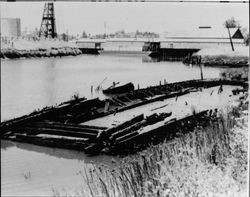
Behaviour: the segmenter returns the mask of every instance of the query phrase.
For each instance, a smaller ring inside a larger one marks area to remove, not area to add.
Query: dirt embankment
[[[227,47],[228,48],[223,47],[213,48],[202,49],[198,52],[194,54],[193,54],[191,58],[186,58],[184,61],[185,63],[198,64],[200,63],[205,65],[206,66],[223,66],[236,67],[249,66],[249,48],[247,47],[239,47],[234,50],[236,51],[232,51],[232,49]]]
[[[73,43],[70,43],[57,40],[41,40],[37,41],[21,40],[15,40],[10,42],[4,43],[1,47],[0,58],[5,59],[29,58],[34,57],[51,57],[74,56],[82,54],[81,50]]]

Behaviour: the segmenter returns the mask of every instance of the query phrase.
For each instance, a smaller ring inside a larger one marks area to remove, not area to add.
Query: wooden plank
[[[143,120],[144,119],[144,115],[142,114],[139,115],[133,118],[128,121],[122,123],[116,126],[106,130],[105,133],[106,137],[108,138],[114,133],[117,131],[121,130],[137,122],[139,122]]]
[[[61,138],[60,139],[45,137],[41,137],[33,135],[15,134],[15,138],[12,139],[15,141],[16,141],[34,144],[37,145],[49,147],[60,148],[68,149],[79,150],[83,151],[85,147],[87,147],[89,144],[83,140],[76,140]]]
[[[44,128],[48,128],[69,131],[83,132],[96,134],[100,131],[99,129],[83,127],[77,125],[71,124],[56,123],[50,122],[51,123],[43,122],[37,122],[33,123],[27,124],[25,126],[33,127],[40,128],[38,127]]]
[[[22,128],[20,129],[26,133],[39,134],[49,134],[62,136],[77,137],[87,138],[96,139],[97,134],[82,132],[68,131],[55,129],[41,128],[27,127]]]

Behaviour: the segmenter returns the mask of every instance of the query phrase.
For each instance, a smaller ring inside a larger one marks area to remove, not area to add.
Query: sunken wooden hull
[[[242,86],[244,89],[239,91],[247,91],[248,87],[248,83],[244,81],[235,81],[214,79],[212,80],[192,80],[149,87],[128,92],[120,95],[116,95],[103,100],[97,98],[88,100],[84,98],[68,101],[52,107],[47,107],[39,111],[32,112],[31,114],[9,120],[1,123],[1,139],[5,139],[52,147],[80,150],[92,155],[105,151],[109,153],[119,154],[128,153],[146,146],[151,143],[156,143],[160,140],[168,138],[175,135],[178,131],[179,125],[184,124],[186,128],[190,125],[194,125],[187,122],[201,122],[207,118],[207,111],[202,112],[198,115],[194,115],[177,120],[173,120],[169,122],[164,122],[165,118],[171,116],[171,113],[155,114],[145,118],[143,114],[117,126],[109,128],[94,126],[87,126],[79,123],[116,113],[138,107],[150,103],[184,95],[197,90],[202,87],[205,88],[224,85],[229,85]],[[160,124],[156,128],[148,129],[147,132],[141,133],[139,132],[141,128],[149,128],[155,124]]]
[[[104,90],[103,91],[104,94],[120,94],[132,91],[134,90],[134,85],[131,83],[127,83],[127,84],[120,86],[115,87],[106,89]]]

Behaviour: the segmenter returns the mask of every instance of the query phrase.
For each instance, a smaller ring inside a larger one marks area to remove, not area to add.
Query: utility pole
[[[39,37],[51,38],[55,38],[57,37],[55,21],[54,6],[54,4],[52,3],[45,3],[43,14],[41,25],[39,33]]]
[[[201,56],[198,56],[198,63],[200,68],[201,80],[203,80],[203,72],[201,62]]]
[[[105,29],[104,39],[106,39],[106,20],[104,23],[104,31]]]
[[[230,42],[232,49],[233,52],[234,50],[234,48],[231,35],[229,28],[230,27],[227,27],[229,35]]]

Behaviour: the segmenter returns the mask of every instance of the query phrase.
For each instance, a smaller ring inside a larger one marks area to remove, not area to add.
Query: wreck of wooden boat
[[[166,104],[151,110],[151,114],[142,113],[124,121],[121,121],[115,125],[100,126],[97,121],[101,118],[110,117],[114,118],[122,112],[128,112],[141,106],[147,106],[151,104],[172,98],[177,102],[177,98],[190,93],[198,91],[202,88],[221,87],[224,85],[237,86],[237,92],[241,92],[248,91],[248,83],[245,81],[214,79],[209,79],[205,80],[192,80],[172,83],[135,90],[120,94],[101,100],[97,98],[92,99],[80,98],[64,102],[56,106],[48,107],[17,118],[1,122],[1,139],[23,142],[44,146],[79,150],[91,155],[103,152],[111,154],[120,154],[129,153],[143,148],[152,143],[157,143],[162,140],[174,137],[180,130],[185,131],[184,127],[190,130],[198,124],[206,124],[207,120],[217,109],[207,109],[191,114],[176,118],[172,116],[172,111],[163,111]],[[87,121],[96,120],[96,124],[88,125]],[[161,108],[163,112],[156,111]]]
[[[123,84],[125,85],[116,86],[117,83],[115,83],[111,86],[108,88],[103,90],[103,93],[106,94],[120,94],[132,91],[134,90],[134,86],[133,83],[129,82],[131,83]]]

